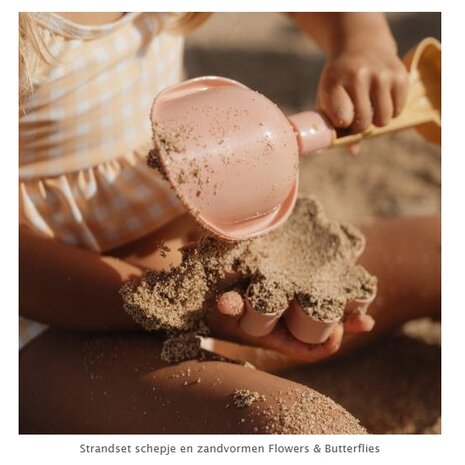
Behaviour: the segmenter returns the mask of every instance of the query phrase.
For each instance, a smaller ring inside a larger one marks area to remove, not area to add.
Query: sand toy
[[[159,93],[153,104],[151,115],[154,138],[154,149],[149,157],[149,163],[159,168],[173,187],[179,197],[201,225],[221,239],[231,241],[248,239],[268,232],[280,225],[290,216],[297,197],[299,155],[310,153],[336,145],[351,144],[366,138],[414,126],[423,136],[433,142],[440,143],[441,109],[441,59],[440,42],[428,37],[407,53],[404,60],[409,72],[409,90],[407,103],[402,113],[385,127],[372,126],[360,134],[349,134],[345,131],[336,131],[322,113],[307,111],[286,117],[275,104],[262,95],[231,79],[212,76],[195,78],[170,87]]]

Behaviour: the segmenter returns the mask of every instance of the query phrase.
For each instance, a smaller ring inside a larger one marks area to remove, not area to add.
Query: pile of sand
[[[250,406],[257,402],[265,401],[266,397],[260,394],[256,391],[252,391],[245,389],[236,389],[233,394],[233,403],[236,408],[245,408]]]
[[[269,234],[252,240],[235,243],[224,242],[211,237],[205,237],[197,243],[182,250],[183,259],[180,265],[159,273],[147,270],[140,282],[127,282],[121,290],[125,310],[138,322],[149,330],[163,330],[170,334],[189,331],[205,332],[205,316],[208,309],[212,307],[225,279],[234,275],[244,288],[248,288],[247,297],[257,312],[281,314],[286,310],[290,301],[295,298],[307,313],[317,319],[333,321],[342,318],[347,302],[354,300],[365,300],[374,296],[376,289],[376,279],[360,266],[353,264],[364,247],[364,238],[358,230],[348,225],[330,221],[325,216],[318,202],[308,197],[301,197],[298,201],[291,217],[284,225]]]

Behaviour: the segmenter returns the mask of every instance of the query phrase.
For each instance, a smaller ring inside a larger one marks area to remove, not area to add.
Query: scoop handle
[[[422,136],[432,142],[440,144],[441,112],[441,104],[440,100],[441,88],[441,49],[439,41],[433,38],[426,38],[414,47],[404,56],[403,60],[409,73],[409,88],[406,105],[399,116],[390,120],[387,125],[380,127],[372,125],[363,132],[353,134],[345,129],[335,129],[323,114],[315,111],[306,111],[290,116],[289,120],[294,129],[298,143],[300,154],[309,153],[336,145],[344,145],[356,143],[364,139],[410,127],[416,127]]]

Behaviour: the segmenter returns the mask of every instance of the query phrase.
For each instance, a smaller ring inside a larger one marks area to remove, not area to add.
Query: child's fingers
[[[354,109],[354,117],[351,128],[354,133],[362,132],[368,128],[372,122],[373,118],[373,113],[372,104],[370,98],[370,77],[368,73],[361,72],[357,77],[356,81],[352,84],[349,93],[353,103]]]
[[[210,313],[210,324],[219,330],[224,334],[252,344],[265,347],[268,340],[267,338],[273,331],[280,318],[280,315],[268,315],[257,311],[252,308],[248,302],[246,303],[243,297],[237,291],[229,291],[220,295],[217,301],[217,311]],[[275,338],[271,336],[271,343],[275,342]]]
[[[341,323],[336,326],[334,331],[324,343],[320,347],[322,354],[326,357],[335,353],[338,351],[341,345],[344,332],[344,327]]]
[[[315,362],[323,359],[337,352],[341,344],[344,331],[343,325],[339,324],[327,340],[321,344],[307,344],[300,341],[293,337],[281,320],[270,334],[259,339],[261,346],[270,349],[275,350],[288,356],[293,358],[308,362]]]
[[[361,144],[359,143],[354,143],[346,146],[346,149],[349,154],[353,156],[357,155],[360,152],[361,148]]]
[[[240,327],[239,324],[244,312],[244,302],[242,297],[237,291],[229,291],[220,295],[217,300],[216,308],[212,308],[210,312],[208,312],[208,324],[214,331],[217,337],[238,341],[244,341],[244,333]]]
[[[352,300],[347,303],[345,316],[343,321],[344,329],[347,333],[355,333],[368,332],[372,330],[375,324],[375,320],[371,316],[366,313],[370,305],[376,297],[373,295],[367,299]]]
[[[262,337],[271,333],[282,315],[274,313],[269,314],[257,311],[251,305],[247,297],[245,300],[245,311],[243,316],[240,321],[240,328],[248,335],[254,337]]]
[[[359,333],[368,332],[372,330],[375,324],[375,320],[369,315],[363,314],[365,315],[354,315],[348,318],[344,323],[344,329],[346,333],[350,333],[354,334]]]
[[[340,323],[325,343],[321,344],[308,344],[300,341],[291,334],[282,320],[278,321],[270,333],[262,336],[256,336],[246,333],[241,326],[241,315],[236,315],[231,310],[232,305],[229,299],[236,301],[238,294],[233,291],[223,294],[218,300],[218,310],[211,313],[209,323],[215,328],[218,335],[225,338],[240,341],[245,344],[273,350],[288,356],[294,359],[309,362],[314,362],[325,358],[334,353],[338,350],[341,343],[343,332],[343,327]]]
[[[350,126],[354,118],[354,109],[352,101],[345,88],[340,84],[324,89],[319,93],[319,106],[330,120],[334,127],[345,128]]]
[[[234,291],[229,291],[220,295],[217,301],[217,307],[220,313],[227,316],[232,317],[238,318],[243,315],[244,309],[244,302],[242,296],[238,292]]]
[[[403,109],[405,105],[407,100],[408,90],[408,76],[406,72],[404,73],[400,73],[395,76],[391,92],[392,96],[393,108],[393,116],[395,117],[399,115]]]
[[[281,352],[286,353],[291,356],[297,357],[303,360],[310,361],[316,361],[327,357],[335,353],[341,345],[344,329],[342,324],[338,324],[333,332],[325,342],[321,344],[306,344],[294,338],[282,324],[279,324],[270,335],[265,337],[264,339],[273,340],[274,345],[279,344],[275,348]]]
[[[385,74],[380,74],[373,79],[371,90],[371,100],[373,111],[373,124],[377,126],[384,126],[388,124],[393,115],[393,105],[391,91],[391,78]]]

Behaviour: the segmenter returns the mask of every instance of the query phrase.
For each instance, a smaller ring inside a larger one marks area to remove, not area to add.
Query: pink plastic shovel
[[[339,135],[322,114],[311,111],[302,112],[287,118],[275,104],[262,95],[231,79],[211,76],[189,80],[163,90],[154,101],[151,114],[155,151],[161,168],[179,197],[201,225],[225,240],[243,240],[266,233],[283,223],[290,214],[297,196],[299,155],[338,145],[354,143],[364,138],[414,126],[428,139],[436,142],[440,141],[441,108],[440,95],[441,54],[439,41],[429,38],[421,42],[405,56],[404,61],[409,71],[410,81],[408,101],[402,114],[383,127],[371,127],[361,134]]]

